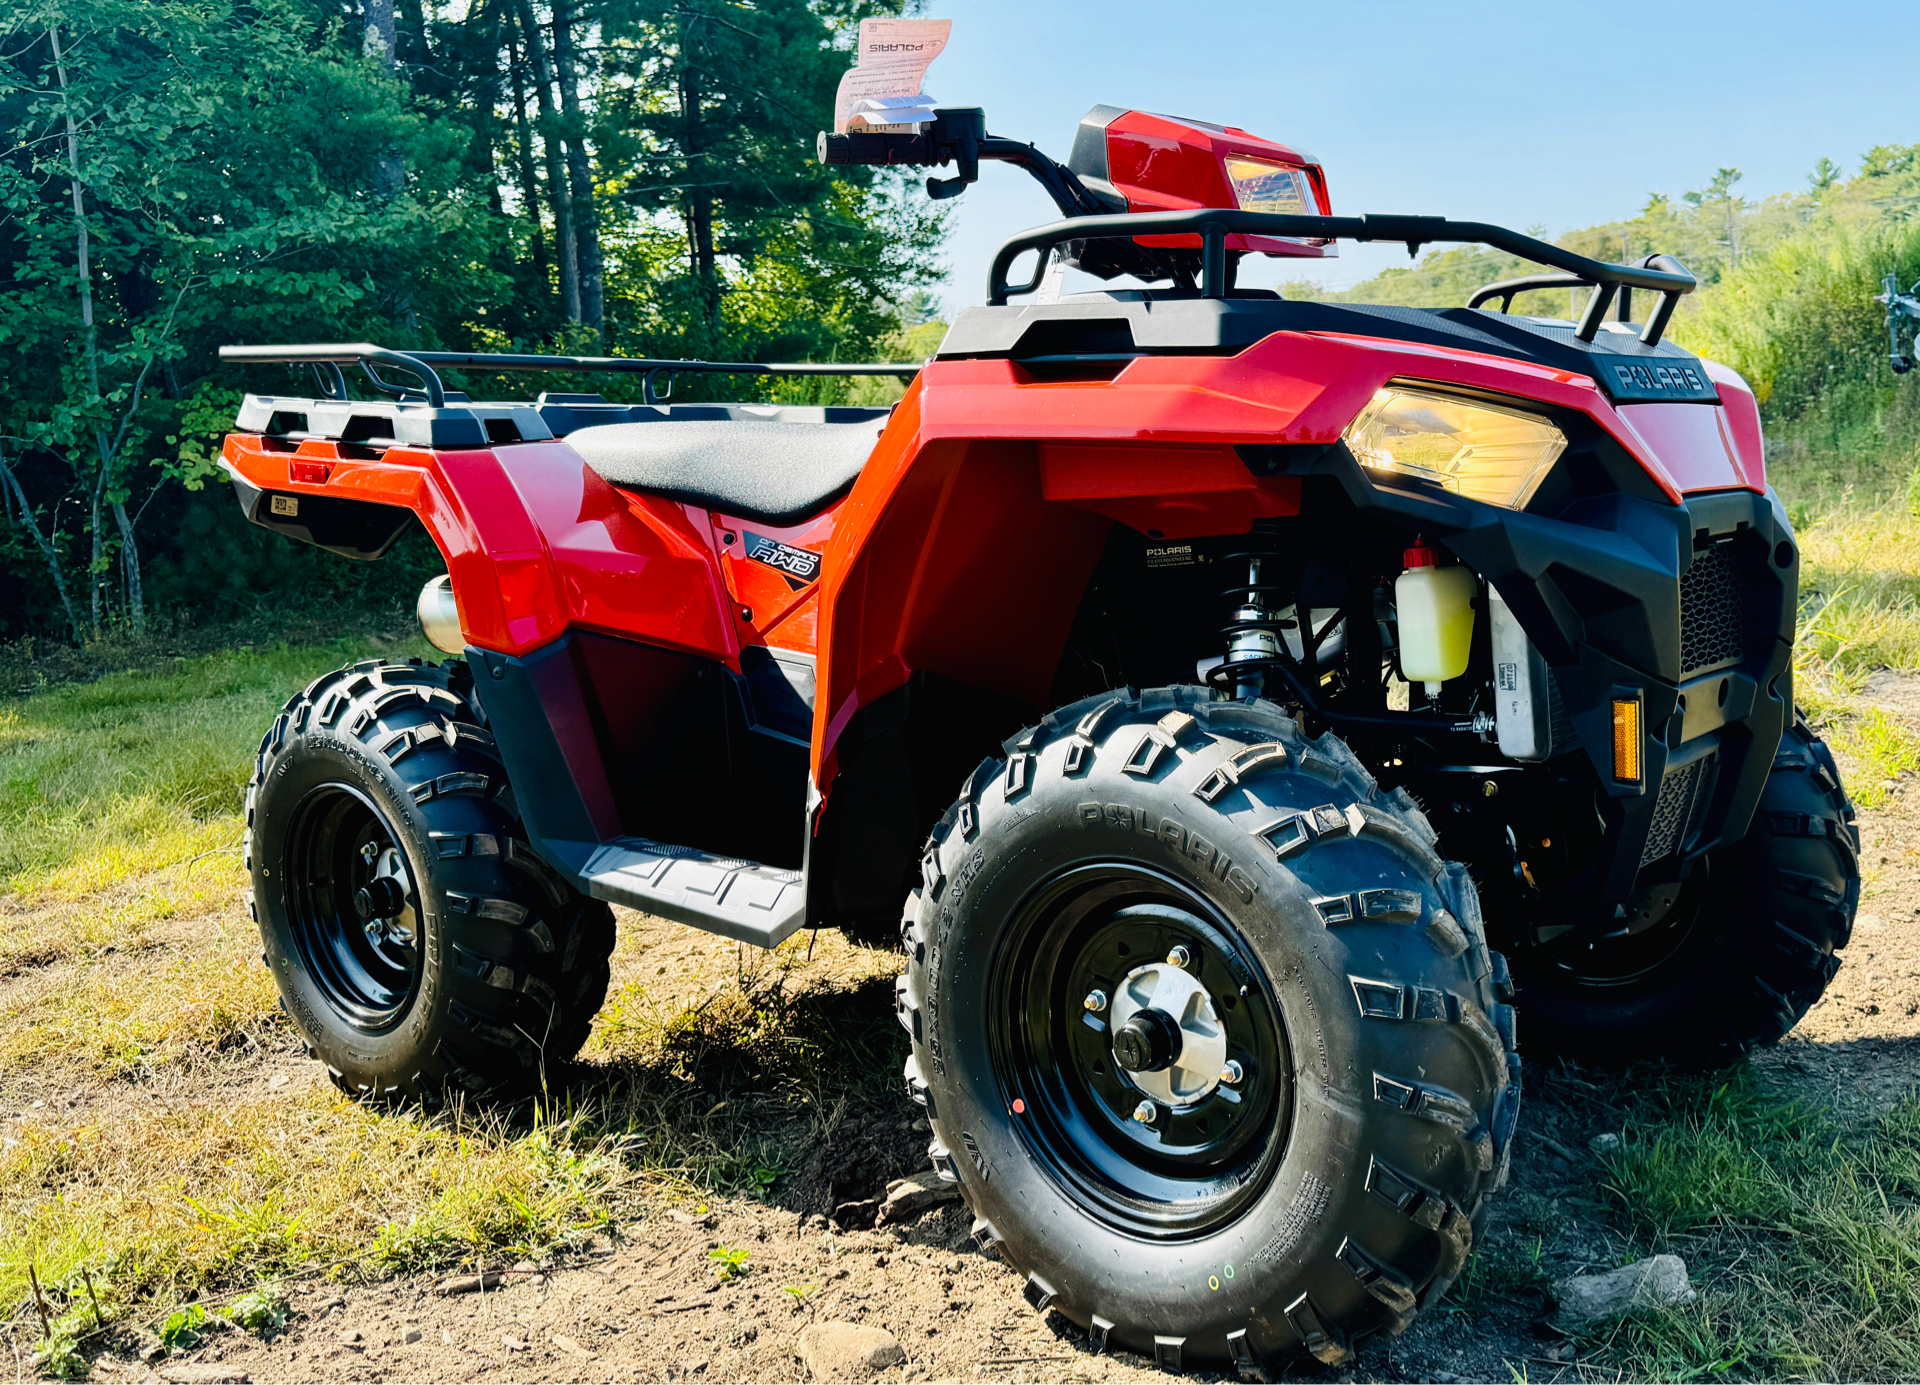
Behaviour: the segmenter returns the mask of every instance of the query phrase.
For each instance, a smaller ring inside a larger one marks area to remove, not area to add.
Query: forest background
[[[902,175],[819,167],[812,152],[860,18],[901,12],[903,0],[96,0],[16,8],[0,30],[0,494],[0,643],[18,654],[155,639],[298,611],[390,613],[440,564],[418,534],[385,562],[366,566],[282,543],[242,522],[213,460],[244,389],[306,388],[295,376],[220,367],[215,349],[228,341],[375,340],[391,346],[777,360],[922,359],[937,345],[942,216]],[[1763,401],[1775,469],[1806,499],[1850,486],[1880,497],[1903,491],[1920,460],[1920,387],[1891,374],[1878,293],[1883,275],[1920,279],[1920,144],[1868,149],[1852,171],[1823,158],[1802,188],[1749,199],[1731,167],[1677,198],[1654,194],[1635,217],[1565,233],[1559,243],[1607,259],[1673,253],[1703,280],[1674,327],[1675,338],[1746,373]],[[1525,268],[1509,256],[1468,247],[1437,252],[1336,295],[1295,283],[1288,295],[1455,307],[1478,285]],[[820,400],[890,385],[815,381],[772,388]],[[1515,310],[1565,316],[1566,293],[1524,297]],[[523,378],[454,381],[491,395],[525,388]],[[707,390],[764,394],[765,381],[707,380]],[[545,382],[620,395],[617,377]]]

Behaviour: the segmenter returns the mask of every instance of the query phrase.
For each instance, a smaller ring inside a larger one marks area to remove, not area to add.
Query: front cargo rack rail
[[[1681,297],[1697,288],[1697,280],[1669,256],[1653,256],[1638,266],[1601,262],[1498,225],[1419,215],[1320,216],[1203,208],[1194,210],[1074,217],[1024,232],[1002,243],[991,265],[988,303],[1003,307],[1010,296],[1038,291],[1054,247],[1081,240],[1198,235],[1201,240],[1201,295],[1207,298],[1224,298],[1230,293],[1226,241],[1233,233],[1303,239],[1406,243],[1410,254],[1430,243],[1479,243],[1564,272],[1552,279],[1556,286],[1592,285],[1593,291],[1574,333],[1582,341],[1592,342],[1617,295],[1638,287],[1659,294],[1659,301],[1643,327],[1640,340],[1651,347],[1659,342]],[[1007,277],[1016,258],[1030,250],[1039,253],[1030,281],[1015,285]],[[1475,299],[1498,295],[1507,285],[1493,285]]]
[[[399,351],[364,342],[296,345],[229,345],[219,348],[220,360],[238,364],[304,364],[313,366],[326,398],[344,402],[348,397],[343,365],[357,365],[376,390],[399,399],[414,394],[431,408],[445,408],[448,396],[438,369],[467,369],[483,372],[570,371],[643,375],[643,401],[649,405],[665,404],[671,397],[671,378],[677,374],[722,374],[791,377],[874,376],[910,379],[922,369],[920,363],[775,363],[438,351]],[[379,374],[380,367],[406,372],[418,381],[417,387],[399,385]],[[664,380],[668,388],[663,392],[657,383]]]

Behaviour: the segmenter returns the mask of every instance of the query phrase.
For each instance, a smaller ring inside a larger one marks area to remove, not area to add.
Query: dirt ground
[[[1110,1381],[1160,1377],[1151,1360],[1121,1354],[1093,1355],[1079,1329],[1026,1307],[1019,1278],[973,1249],[958,1205],[933,1210],[906,1226],[840,1231],[813,1210],[919,1170],[926,1135],[904,1098],[895,1112],[836,1134],[848,1157],[826,1150],[766,1204],[743,1198],[714,1199],[705,1215],[663,1203],[562,1265],[519,1265],[489,1291],[441,1295],[436,1276],[343,1287],[314,1280],[292,1283],[290,1321],[270,1342],[229,1330],[156,1367],[127,1354],[99,1360],[95,1380],[303,1381],[807,1380],[796,1338],[811,1321],[843,1320],[885,1327],[908,1353],[884,1380]],[[1883,1106],[1920,1079],[1920,792],[1904,792],[1862,822],[1868,883],[1852,944],[1829,992],[1787,1041],[1758,1060],[1764,1069],[1863,1112]],[[1522,1114],[1509,1193],[1497,1203],[1482,1243],[1486,1257],[1533,1257],[1549,1277],[1619,1264],[1620,1245],[1597,1213],[1590,1120],[1566,1083],[1533,1083]],[[1391,1381],[1612,1379],[1561,1358],[1560,1338],[1541,1323],[1542,1296],[1524,1292],[1427,1314],[1402,1338],[1367,1342],[1354,1365],[1332,1372],[1308,1360],[1287,1367],[1284,1378]],[[147,1081],[76,1085],[72,1078],[0,1077],[0,1130],[17,1122],[96,1124],[131,1106],[205,1106],[237,1091],[300,1093],[322,1082],[320,1070],[287,1045],[219,1054],[217,1070],[163,1070]],[[719,982],[739,965],[733,945],[627,914],[615,983],[672,972]],[[238,898],[200,915],[171,919],[150,941],[157,947],[190,949],[215,930],[249,927]],[[718,1243],[749,1251],[750,1270],[730,1283],[716,1280],[708,1253]],[[59,985],[59,962],[0,980],[0,1012],[16,988]],[[872,984],[848,994],[848,1004],[885,1005]]]

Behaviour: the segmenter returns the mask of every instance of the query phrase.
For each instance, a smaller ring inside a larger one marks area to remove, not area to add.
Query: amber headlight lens
[[[1317,210],[1312,204],[1304,169],[1241,157],[1226,157],[1224,166],[1240,209],[1252,212],[1286,214],[1313,214]]]
[[[1379,390],[1342,436],[1361,466],[1429,483],[1465,497],[1513,509],[1523,509],[1568,443],[1563,433],[1548,419],[1515,409],[1412,388],[1390,386]]]

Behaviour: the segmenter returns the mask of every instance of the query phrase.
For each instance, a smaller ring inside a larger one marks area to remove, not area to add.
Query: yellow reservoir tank
[[[1478,584],[1475,573],[1465,566],[1438,567],[1438,554],[1418,538],[1414,546],[1404,551],[1406,568],[1395,582],[1395,598],[1401,671],[1409,683],[1422,683],[1430,700],[1438,696],[1442,682],[1462,675],[1468,666],[1474,623],[1473,603]]]

